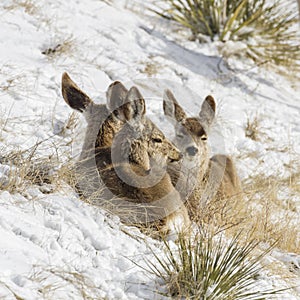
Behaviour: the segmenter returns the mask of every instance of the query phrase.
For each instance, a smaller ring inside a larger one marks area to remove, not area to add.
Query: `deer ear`
[[[137,88],[133,86],[129,91],[127,95],[125,103],[122,108],[123,113],[126,121],[134,120],[138,120],[143,118],[146,112],[145,100]]]
[[[67,73],[63,73],[62,78],[62,94],[65,101],[70,107],[80,112],[84,112],[88,106],[88,105],[92,103],[92,101],[71,79]]]
[[[107,92],[106,91],[107,101],[107,105],[111,112],[117,109],[122,106],[125,102],[128,91],[122,83],[118,81],[115,81],[109,86]]]
[[[213,122],[214,118],[215,118],[216,104],[214,98],[210,95],[206,97],[202,105],[201,110],[199,114],[200,119],[202,124],[209,128]]]
[[[164,114],[172,120],[175,120],[176,122],[180,122],[186,118],[186,114],[183,109],[178,103],[173,94],[170,90],[166,89],[164,92],[163,99],[163,106]]]

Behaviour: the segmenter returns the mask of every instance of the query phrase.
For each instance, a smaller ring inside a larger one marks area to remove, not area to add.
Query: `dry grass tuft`
[[[6,80],[5,82],[0,85],[0,90],[3,90],[1,91],[6,92],[12,89],[13,88],[17,87],[22,78],[24,77],[20,74],[16,75],[15,75]]]
[[[34,146],[24,150],[11,150],[7,151],[2,149],[0,157],[0,190],[5,190],[11,193],[25,193],[27,189],[33,185],[38,187],[42,193],[51,193],[58,190],[67,183],[74,188],[75,182],[73,171],[75,162],[69,152],[71,149],[64,152],[60,151],[60,148],[67,146],[72,142],[72,140],[66,143],[64,141],[56,143],[50,141],[51,138],[45,140],[37,142]],[[48,155],[41,154],[46,146]]]
[[[160,67],[157,63],[151,60],[151,61],[142,62],[140,63],[144,66],[143,67],[140,71],[145,74],[151,77],[158,74]]]
[[[247,122],[245,130],[245,136],[255,141],[261,141],[266,135],[262,128],[260,116],[256,115],[253,117],[249,117],[247,118]]]
[[[63,55],[68,55],[74,51],[75,45],[75,41],[73,37],[70,37],[60,42],[54,42],[52,46],[48,47],[40,52],[44,55],[50,59],[53,59],[59,57]]]
[[[65,122],[61,122],[57,125],[58,124],[55,124],[54,120],[52,120],[52,124],[53,130],[57,135],[64,136],[69,133],[70,130],[74,135],[74,131],[77,126],[78,126],[79,122],[79,118],[77,113],[76,112],[72,112],[68,117],[68,118]],[[67,145],[69,144],[73,144],[73,138]]]
[[[33,185],[37,185],[41,187],[45,187],[48,186],[48,189],[43,189],[44,192],[51,192],[54,187],[50,185],[53,183],[56,176],[54,171],[57,164],[56,158],[52,157],[38,158],[34,156],[36,148],[31,149],[31,151],[14,151],[7,153],[3,154],[0,158],[0,162],[4,170],[4,174],[2,174],[0,185],[0,190],[6,190],[12,193],[21,193],[25,191],[29,186]]]
[[[72,153],[75,136],[74,129],[77,125],[78,119],[75,113],[71,113],[65,122],[60,121],[57,127],[57,132],[45,139],[37,142],[31,147],[23,150],[11,147],[0,149],[0,190],[5,190],[11,193],[24,193],[32,185],[38,186],[41,192],[46,193],[50,193],[58,190],[67,183],[74,187],[75,185],[72,172],[75,164]],[[18,124],[28,122],[32,125],[30,120],[26,118],[8,118],[0,120],[0,138],[2,131],[14,130],[14,123]],[[54,126],[54,120],[52,120]]]
[[[78,298],[88,300],[95,299],[104,300],[105,298],[101,296],[101,291],[88,276],[75,270],[66,270],[65,268],[53,267],[49,267],[35,266],[30,277],[30,280],[39,284],[40,285],[39,292],[43,299],[52,299],[58,296],[60,291],[69,291],[69,296],[73,298]]]

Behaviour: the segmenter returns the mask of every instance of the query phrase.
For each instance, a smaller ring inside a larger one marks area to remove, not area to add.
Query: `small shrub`
[[[61,41],[63,42],[54,43],[54,45],[43,50],[42,51],[41,53],[51,59],[52,58],[58,57],[64,54],[69,55],[74,49],[75,40],[71,37]]]
[[[161,258],[153,252],[155,258],[155,262],[147,262],[151,273],[163,279],[167,286],[169,293],[174,297],[178,298],[214,300],[222,299],[263,299],[278,292],[279,291],[260,291],[256,289],[257,281],[261,270],[260,261],[271,249],[265,250],[260,255],[255,255],[255,250],[258,244],[253,241],[247,242],[244,244],[239,243],[239,235],[236,235],[229,243],[222,237],[218,238],[209,233],[199,233],[194,238],[188,237],[180,236],[174,250],[168,242],[164,241],[165,251],[165,257]]]
[[[2,172],[0,180],[0,190],[6,190],[12,193],[21,192],[25,191],[27,187],[31,185],[35,185],[42,186],[52,184],[55,178],[55,175],[53,171],[54,165],[54,158],[50,157],[40,158],[34,156],[35,149],[30,149],[27,151],[13,151],[0,156],[0,164],[1,168],[4,173]]]
[[[145,74],[151,77],[158,74],[160,66],[156,63],[153,61],[149,61],[145,62],[141,62],[142,65],[143,63],[143,67],[140,71]]]
[[[164,9],[160,9],[155,12],[164,17],[173,20],[190,29],[194,38],[203,41],[219,39],[224,42],[231,40],[245,43],[245,55],[249,57],[258,63],[271,62],[276,65],[282,65],[299,69],[300,47],[300,42],[297,23],[299,21],[298,12],[288,4],[277,1],[271,3],[266,0],[241,0],[237,1],[231,0],[224,1],[218,0],[166,0],[164,3]]]
[[[245,130],[245,136],[255,141],[261,141],[262,137],[266,135],[265,134],[262,128],[261,124],[261,120],[257,115],[255,116],[247,119],[247,122]]]

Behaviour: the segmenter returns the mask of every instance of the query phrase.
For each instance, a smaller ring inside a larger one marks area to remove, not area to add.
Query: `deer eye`
[[[206,141],[207,140],[207,136],[205,135],[204,134],[201,138],[202,141]]]
[[[152,140],[157,143],[162,143],[162,139],[160,138],[153,138]]]

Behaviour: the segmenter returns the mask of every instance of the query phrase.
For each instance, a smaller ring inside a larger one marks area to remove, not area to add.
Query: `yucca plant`
[[[224,42],[229,40],[234,41],[241,41],[245,43],[245,54],[257,62],[271,62],[277,65],[284,65],[290,67],[299,67],[300,51],[300,41],[298,24],[299,20],[298,11],[292,7],[288,1],[244,0],[165,0],[163,8],[154,11],[163,17],[173,20],[190,29],[194,38],[203,41],[207,40],[207,36],[211,41],[218,39]]]
[[[179,236],[178,242],[175,247],[171,247],[168,242],[164,241],[165,251],[165,255],[162,259],[153,249],[154,261],[148,261],[147,264],[150,272],[162,279],[166,284],[169,292],[172,297],[191,299],[216,300],[249,300],[268,299],[280,291],[260,291],[257,287],[257,280],[260,274],[262,268],[260,264],[261,260],[270,250],[270,248],[257,255],[254,253],[258,243],[251,241],[241,245],[238,241],[240,235],[237,235],[228,242],[223,238],[215,238],[210,234],[199,234],[194,238],[187,238],[183,236]]]

